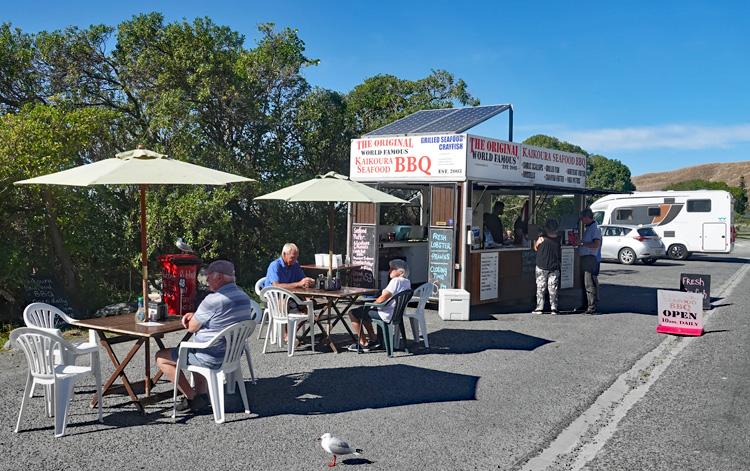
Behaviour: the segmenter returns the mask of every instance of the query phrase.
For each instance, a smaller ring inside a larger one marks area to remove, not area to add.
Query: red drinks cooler
[[[195,303],[197,291],[197,272],[203,260],[191,254],[168,254],[163,255],[158,258],[162,268],[162,301],[166,303],[167,307],[167,311],[169,315],[179,315],[182,308],[182,313],[195,311],[196,308]],[[180,306],[180,287],[181,279],[184,285],[182,292],[182,306]]]

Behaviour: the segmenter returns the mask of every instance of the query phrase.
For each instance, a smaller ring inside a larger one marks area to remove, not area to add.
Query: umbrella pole
[[[334,207],[334,203],[329,203],[329,262],[328,277],[330,278],[332,274],[333,247],[334,229],[335,214]]]
[[[146,221],[146,193],[147,185],[142,184],[140,187],[140,221],[141,229],[140,233],[141,251],[142,273],[142,291],[144,306],[144,321],[148,319],[148,270],[147,253],[146,230],[147,226]]]

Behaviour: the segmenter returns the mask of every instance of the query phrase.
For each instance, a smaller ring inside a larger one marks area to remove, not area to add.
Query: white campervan
[[[735,235],[733,226],[733,199],[729,192],[718,190],[698,190],[694,191],[667,191],[635,192],[631,194],[614,194],[605,196],[590,205],[596,221],[601,224],[651,224],[667,248],[667,254],[670,258],[683,260],[689,257],[691,253],[730,253],[733,248]]]

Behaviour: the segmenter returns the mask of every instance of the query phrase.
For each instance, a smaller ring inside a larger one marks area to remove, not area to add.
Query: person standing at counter
[[[584,279],[583,282],[587,306],[585,312],[587,314],[597,314],[598,290],[598,277],[601,258],[601,250],[602,236],[601,231],[593,217],[593,212],[589,207],[580,212],[580,219],[584,225],[584,230],[579,248],[580,261]]]
[[[498,200],[493,206],[491,213],[483,213],[483,229],[484,243],[485,247],[492,247],[494,243],[499,246],[503,244],[505,233],[500,217],[503,213],[504,209],[504,203]]]
[[[558,314],[558,289],[560,280],[561,258],[561,248],[560,239],[557,234],[558,224],[555,219],[548,219],[545,224],[543,233],[535,240],[533,248],[537,252],[536,259],[536,308],[531,314],[542,314],[544,308],[545,292],[549,291],[550,308],[553,315]]]

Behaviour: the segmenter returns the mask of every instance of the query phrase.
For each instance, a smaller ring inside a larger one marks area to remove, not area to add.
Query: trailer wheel
[[[643,264],[648,265],[652,265],[656,263],[657,259],[653,257],[649,258],[645,258],[641,260]]]
[[[668,249],[668,254],[669,258],[676,260],[684,260],[688,258],[689,254],[686,247],[681,244],[672,244]]]
[[[624,247],[619,251],[618,256],[620,263],[627,265],[632,265],[637,261],[637,257],[633,249],[628,247]]]

